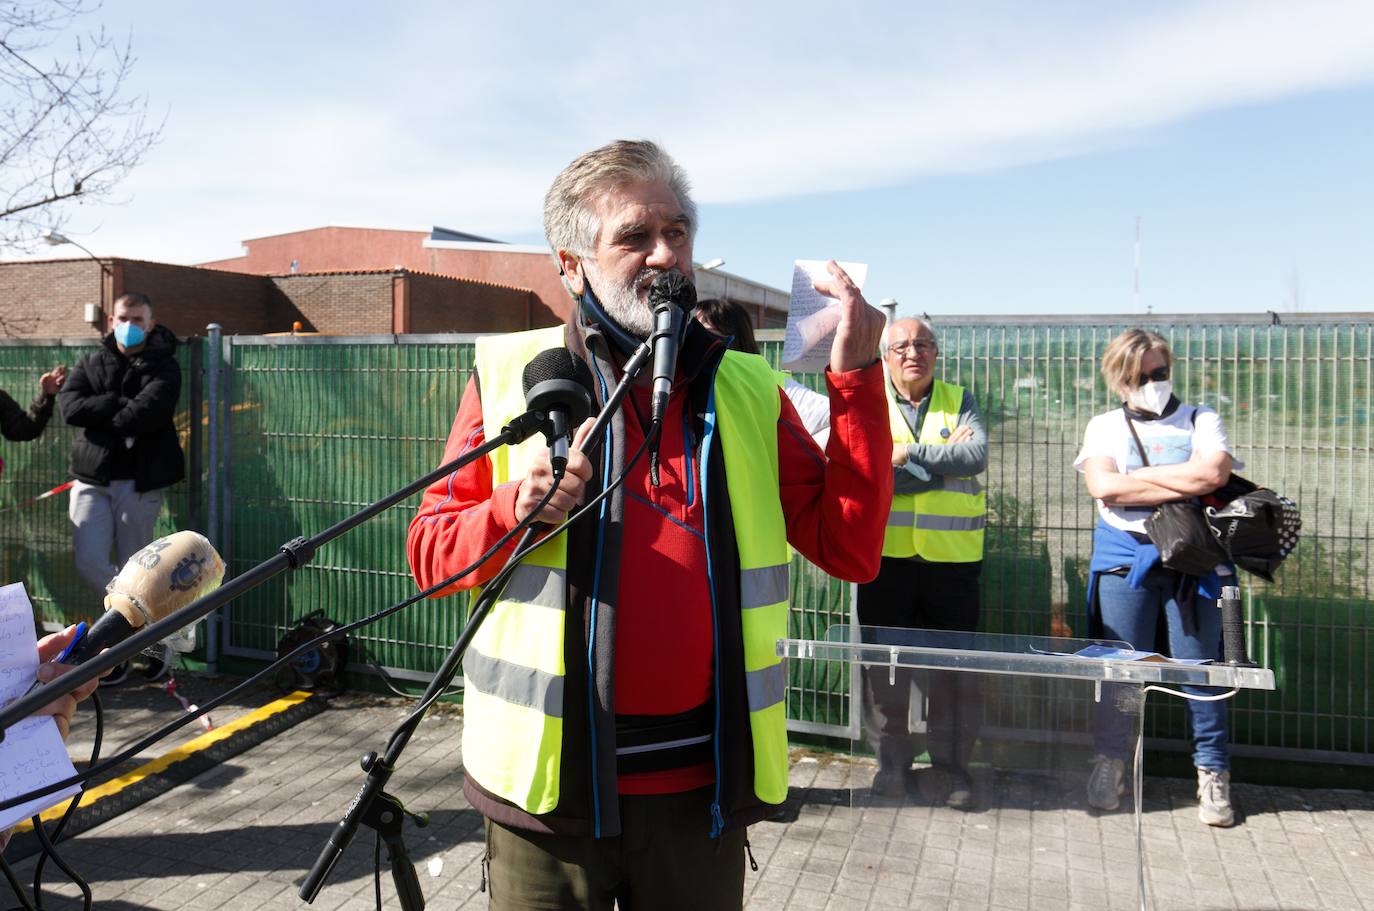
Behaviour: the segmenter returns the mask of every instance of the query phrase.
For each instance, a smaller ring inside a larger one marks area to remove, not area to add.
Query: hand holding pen
[[[62,663],[85,633],[87,625],[84,621],[62,631],[44,637],[38,641],[39,664],[36,675],[39,682],[46,683],[67,672],[73,666]],[[45,714],[53,716],[63,739],[68,736],[71,720],[78,703],[90,695],[98,685],[99,679],[95,678],[40,709],[35,714]]]

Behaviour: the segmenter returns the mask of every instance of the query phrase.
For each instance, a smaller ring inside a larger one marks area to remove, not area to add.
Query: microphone
[[[564,347],[547,349],[536,355],[523,370],[522,383],[527,409],[548,415],[543,432],[552,451],[550,460],[555,478],[561,478],[566,468],[571,431],[589,417],[592,410],[592,378],[588,366]]]
[[[696,305],[696,289],[682,272],[666,271],[656,276],[649,290],[649,300],[654,316],[654,330],[651,338],[654,353],[651,407],[651,421],[661,422],[666,409],[675,372],[679,346],[683,335],[687,316]]]
[[[1223,640],[1223,660],[1229,665],[1250,667],[1257,666],[1248,658],[1239,586],[1223,585],[1218,603],[1221,613]]]
[[[219,587],[225,571],[224,561],[206,538],[195,531],[180,531],[154,541],[133,555],[107,587],[104,612],[72,650],[65,663],[78,664],[127,638],[146,625],[159,621]]]

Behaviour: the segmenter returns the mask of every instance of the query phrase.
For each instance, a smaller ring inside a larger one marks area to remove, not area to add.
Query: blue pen
[[[88,625],[84,620],[77,624],[74,636],[68,646],[54,659],[54,663],[62,663],[71,653],[87,631]]]

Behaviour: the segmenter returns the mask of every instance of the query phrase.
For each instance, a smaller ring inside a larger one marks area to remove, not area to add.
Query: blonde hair
[[[1147,330],[1132,328],[1124,331],[1109,343],[1102,357],[1101,373],[1108,387],[1112,392],[1125,398],[1128,393],[1136,387],[1143,359],[1148,352],[1155,350],[1162,352],[1168,366],[1172,369],[1174,358],[1168,343],[1160,334]]]

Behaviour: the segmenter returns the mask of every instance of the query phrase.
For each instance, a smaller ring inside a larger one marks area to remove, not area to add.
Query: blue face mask
[[[118,344],[125,349],[136,347],[142,344],[146,338],[146,334],[142,327],[135,324],[125,322],[117,323],[114,329],[114,335]]]
[[[622,327],[607,313],[591,287],[590,282],[584,281],[584,290],[580,300],[583,311],[589,321],[598,326],[611,343],[626,356],[632,355],[642,341],[635,337]]]

